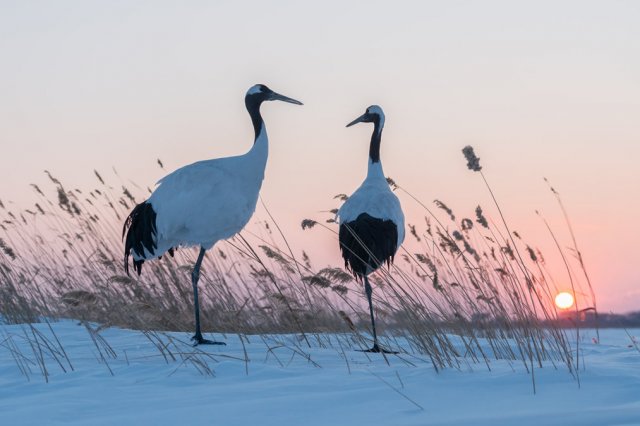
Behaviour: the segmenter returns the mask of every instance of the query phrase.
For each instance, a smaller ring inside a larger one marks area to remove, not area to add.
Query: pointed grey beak
[[[365,113],[348,124],[347,123],[346,127],[349,127],[353,125],[363,121],[366,117],[366,113]]]
[[[285,96],[277,93],[273,92],[271,96],[270,100],[278,100],[298,105],[303,105],[303,103],[294,99]]]

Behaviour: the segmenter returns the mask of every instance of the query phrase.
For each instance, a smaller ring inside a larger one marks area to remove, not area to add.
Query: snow
[[[37,358],[25,337],[25,333],[33,339],[31,330],[26,325],[0,325],[0,425],[68,424],[85,425],[129,424],[314,425],[348,425],[369,424],[392,425],[635,425],[640,424],[640,354],[624,330],[601,330],[601,344],[593,344],[594,331],[582,330],[580,387],[565,369],[547,364],[536,371],[537,394],[533,393],[531,380],[522,363],[492,360],[490,372],[484,364],[470,364],[459,370],[453,369],[436,372],[426,357],[413,354],[383,357],[340,348],[338,341],[349,336],[322,335],[322,345],[311,337],[311,349],[297,336],[248,336],[243,345],[238,335],[214,336],[226,340],[227,346],[190,348],[186,332],[161,334],[163,341],[180,340],[171,352],[200,352],[199,359],[207,359],[214,375],[202,374],[189,360],[166,361],[158,349],[141,332],[110,328],[99,333],[116,353],[115,359],[107,356],[104,345],[100,347],[109,365],[99,361],[100,355],[86,328],[74,321],[62,321],[51,324],[75,370],[64,373],[52,357],[44,356],[49,373],[48,384],[35,363],[31,366],[28,378],[21,372],[9,348],[13,342],[23,356],[35,362]],[[46,324],[35,324],[35,329],[52,338]],[[629,330],[630,335],[639,336],[640,330]],[[245,362],[245,347],[250,360]]]

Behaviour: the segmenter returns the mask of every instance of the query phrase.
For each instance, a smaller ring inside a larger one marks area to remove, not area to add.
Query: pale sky
[[[301,107],[276,102],[262,106],[270,138],[270,155],[262,195],[297,250],[316,251],[323,262],[338,262],[337,243],[321,232],[299,232],[301,218],[326,218],[320,211],[338,206],[331,198],[338,192],[352,192],[364,178],[371,127],[361,125],[345,130],[345,124],[361,114],[369,104],[381,104],[387,117],[382,144],[382,160],[386,173],[428,204],[438,197],[452,206],[459,217],[471,216],[477,203],[491,209],[481,178],[467,170],[460,149],[472,144],[512,226],[555,258],[551,241],[533,210],[544,212],[565,246],[571,243],[558,208],[541,178],[546,175],[563,195],[596,288],[601,311],[640,310],[640,282],[637,220],[640,201],[640,1],[321,1],[0,1],[0,199],[28,207],[32,197],[28,184],[44,182],[43,169],[50,170],[70,187],[93,188],[95,168],[107,175],[114,166],[121,176],[144,187],[153,185],[164,173],[194,161],[242,153],[251,147],[253,132],[242,98],[248,87],[257,82],[306,103]],[[421,211],[407,199],[401,198],[409,223],[422,223]],[[156,158],[164,160],[165,172],[156,167]]]

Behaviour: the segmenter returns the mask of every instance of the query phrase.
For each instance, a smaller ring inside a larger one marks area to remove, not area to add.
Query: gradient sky
[[[197,160],[237,154],[250,149],[253,132],[242,98],[249,85],[261,83],[305,103],[304,108],[277,102],[262,107],[271,140],[269,161],[262,196],[297,249],[317,250],[320,261],[337,262],[337,243],[322,231],[299,232],[301,218],[326,218],[320,211],[336,207],[333,194],[354,191],[365,175],[370,127],[362,125],[345,130],[344,125],[362,113],[368,104],[380,104],[388,116],[381,146],[385,172],[425,202],[441,198],[461,217],[470,216],[478,203],[491,207],[480,177],[466,170],[460,148],[472,143],[512,226],[554,258],[552,243],[534,210],[542,210],[565,246],[571,243],[560,213],[541,177],[546,176],[561,193],[570,214],[603,311],[640,310],[640,282],[637,220],[640,202],[640,2],[632,1],[414,1],[249,1],[0,1],[0,199],[27,206],[32,198],[28,184],[46,181],[42,171],[47,168],[69,185],[92,189],[94,168],[108,175],[113,165],[120,175],[143,186],[152,186],[164,173],[154,161],[161,157],[168,171]],[[401,198],[410,223],[421,223],[421,211],[407,199]]]

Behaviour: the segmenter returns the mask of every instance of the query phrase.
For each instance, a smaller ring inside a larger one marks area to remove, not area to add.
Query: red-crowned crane
[[[129,274],[129,256],[133,257],[133,266],[139,276],[144,261],[156,258],[168,252],[172,255],[177,246],[199,246],[200,250],[191,276],[194,296],[195,334],[192,338],[195,344],[225,344],[203,338],[200,325],[198,290],[200,268],[206,251],[214,246],[218,241],[230,238],[243,229],[254,213],[263,179],[268,155],[268,140],[266,128],[259,109],[263,102],[278,100],[302,106],[301,102],[276,93],[264,85],[259,84],[251,87],[246,93],[245,104],[252,121],[255,132],[254,144],[248,152],[242,155],[201,161],[182,167],[158,181],[158,186],[149,198],[134,208],[124,223],[123,234],[125,241],[124,263],[125,271]]]
[[[372,301],[372,289],[367,276],[384,264],[390,265],[397,250],[403,241],[405,233],[403,212],[399,200],[390,189],[384,174],[380,160],[380,145],[385,118],[382,108],[374,104],[366,109],[365,113],[348,124],[347,128],[359,122],[372,122],[374,126],[370,144],[367,176],[361,186],[346,200],[337,213],[339,224],[339,244],[346,268],[352,272],[359,281],[364,280],[365,291],[368,301],[373,333],[373,347],[365,352],[376,352],[393,353],[380,347],[378,343]]]

